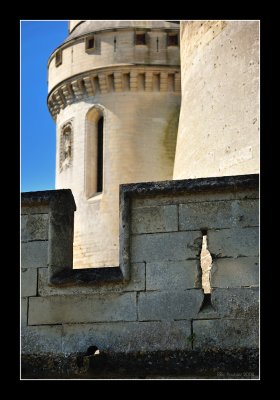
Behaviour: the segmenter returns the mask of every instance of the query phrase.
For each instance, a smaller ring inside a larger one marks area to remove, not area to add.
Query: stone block
[[[259,226],[259,199],[248,199],[244,200],[237,200],[232,203],[233,225],[241,227],[254,227]]]
[[[59,272],[65,268],[72,269],[73,265],[73,238],[74,216],[74,211],[68,210],[67,207],[63,210],[63,203],[60,202],[59,207],[52,209],[50,213],[49,240],[49,255],[48,259],[50,274],[54,274]]]
[[[33,241],[35,242],[21,243],[21,267],[24,268],[32,268],[47,267],[48,257],[48,241]]]
[[[214,308],[217,312],[221,318],[250,318],[258,318],[259,312],[259,288],[233,288],[225,289],[221,288],[213,289],[211,296],[211,301]]]
[[[259,232],[258,228],[231,228],[233,229],[212,230],[208,231],[208,250],[217,257],[253,257],[258,256],[259,250]]]
[[[123,283],[110,283],[94,285],[80,285],[68,286],[64,287],[54,286],[48,286],[48,268],[40,268],[38,271],[38,292],[39,296],[67,295],[87,295],[118,292],[127,292],[145,290],[145,263],[134,263],[130,265],[131,271],[131,278],[129,282]]]
[[[177,350],[190,349],[191,343],[190,339],[191,331],[190,321],[163,321],[161,322],[129,322],[84,324],[80,325],[63,325],[63,353],[68,354],[74,352],[86,352],[89,346],[96,346],[100,351],[113,352],[119,352],[123,353],[143,351],[152,351]]]
[[[199,260],[186,260],[182,261],[175,261],[163,262],[147,263],[146,268],[146,290],[182,290],[189,289],[197,287],[198,283],[199,273]]]
[[[216,320],[193,320],[193,346],[194,350],[232,349],[251,348],[259,348],[259,325],[257,319],[218,319]]]
[[[132,236],[131,255],[132,262],[141,262],[145,261],[148,262],[161,261],[184,260],[198,257],[201,247],[201,243],[202,239],[201,232],[194,231],[192,232],[180,232],[164,233],[152,234],[134,235]]]
[[[29,298],[29,325],[71,323],[75,323],[113,321],[131,321],[136,320],[136,293],[125,293],[121,294],[101,295],[65,296],[35,297]]]
[[[178,231],[178,220],[177,205],[170,205],[171,206],[137,208],[133,210],[132,215],[131,225],[132,233],[140,234],[144,233],[163,232]]]
[[[34,240],[48,240],[49,214],[31,214],[29,215],[21,215],[21,240],[22,242]]]
[[[212,265],[211,272],[211,287],[226,288],[236,287],[251,286],[259,286],[259,261],[258,257],[240,257],[238,258],[231,258],[215,259]]]
[[[21,273],[21,297],[34,296],[36,296],[37,292],[37,269],[33,268],[27,269],[22,268]]]
[[[48,214],[49,210],[49,204],[47,203],[37,203],[37,204],[34,202],[28,206],[22,204],[21,207],[21,215],[40,214]],[[32,193],[31,191],[30,193]]]
[[[203,301],[203,292],[199,289],[189,289],[191,290],[179,291],[149,292],[140,292],[138,300],[138,318],[140,321],[159,320],[193,319],[199,311]]]
[[[21,301],[21,328],[25,327],[27,324],[27,320],[28,304],[28,299],[26,298],[22,298]]]
[[[35,354],[39,355],[41,353],[62,353],[62,325],[49,326],[45,325],[46,326],[28,326],[21,331],[21,350],[22,354]]]
[[[259,199],[259,194],[258,190],[252,189],[244,189],[237,192],[229,190],[230,191],[213,191],[181,193],[176,193],[176,197],[172,194],[158,194],[148,195],[132,198],[132,208],[152,207],[157,206],[170,205],[190,203],[205,202],[211,202],[229,200],[236,200],[243,199],[247,201],[249,199]]]
[[[192,230],[209,229],[216,229],[229,228],[232,226],[232,222],[231,201],[206,201],[208,202],[203,202],[183,204],[179,205],[179,230],[182,231]]]

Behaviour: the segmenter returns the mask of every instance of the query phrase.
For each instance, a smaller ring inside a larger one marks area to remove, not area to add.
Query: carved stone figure
[[[70,165],[72,149],[71,148],[71,128],[69,127],[66,128],[65,127],[62,136],[62,140],[61,147],[62,145],[61,160],[62,158],[61,166],[62,168],[66,167]]]

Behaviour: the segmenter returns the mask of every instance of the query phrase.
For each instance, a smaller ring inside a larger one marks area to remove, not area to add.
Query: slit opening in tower
[[[200,256],[200,263],[202,274],[202,288],[204,292],[204,295],[208,295],[209,299],[210,299],[211,293],[211,289],[210,276],[212,265],[212,258],[207,246],[208,246],[208,241],[207,230],[202,230],[202,244]]]
[[[85,175],[85,194],[87,199],[90,199],[103,191],[103,179],[104,171],[103,173],[104,166],[103,168],[104,126],[104,118],[103,111],[97,106],[95,106],[88,111],[86,118],[86,152]]]
[[[98,129],[97,148],[97,192],[102,192],[103,190],[103,131],[104,119],[105,118],[101,117],[98,121]]]

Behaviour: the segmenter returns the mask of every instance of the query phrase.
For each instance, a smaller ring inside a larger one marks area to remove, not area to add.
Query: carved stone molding
[[[62,82],[51,91],[48,97],[48,109],[55,120],[58,113],[68,105],[86,98],[94,96],[98,94],[104,94],[112,92],[121,92],[125,91],[138,92],[171,92],[180,93],[180,68],[165,66],[122,66],[118,67],[114,66],[92,70],[72,77]]]

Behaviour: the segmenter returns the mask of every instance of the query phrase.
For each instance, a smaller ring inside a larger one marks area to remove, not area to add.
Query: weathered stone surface
[[[235,349],[248,348],[258,348],[259,340],[258,334],[259,330],[259,325],[257,319],[226,319],[222,320],[193,320],[193,348],[205,350],[209,349],[230,349],[237,348]]]
[[[203,298],[203,292],[199,289],[189,289],[191,290],[173,292],[175,291],[153,292],[140,292],[138,299],[138,318],[140,321],[155,320],[161,320],[188,319],[195,318],[202,304]]]
[[[199,254],[201,247],[202,235],[201,237],[201,232],[192,231],[194,232],[182,232],[162,233],[154,234],[132,235],[131,253],[131,258],[133,262],[142,262],[144,261],[149,262],[158,261],[181,260],[196,258]]]
[[[207,201],[183,204],[179,205],[179,230],[219,229],[238,227],[254,227],[259,225],[259,200],[250,199],[244,200],[234,200],[210,201],[207,197]]]
[[[235,193],[236,197],[234,198],[240,198],[240,193],[250,191],[248,192],[254,191],[258,194],[259,176],[256,172],[255,174],[227,176],[219,176],[203,178],[185,179],[151,182],[143,182],[127,184],[122,184],[120,188],[121,192],[127,195],[134,195],[132,196],[140,195],[144,197],[154,195],[171,195],[171,199],[176,193],[176,196],[182,194],[186,195],[195,194],[195,196],[202,194],[206,194],[215,192],[215,195],[222,196],[228,192]]]
[[[132,215],[131,225],[132,233],[137,233],[135,234],[144,233],[163,232],[178,231],[178,220],[177,205],[170,205],[170,206],[137,208],[133,210]]]
[[[259,286],[259,261],[258,257],[238,257],[240,258],[219,259],[215,259],[212,264],[211,273],[211,287],[228,288],[234,287],[251,286]]]
[[[221,289],[217,288],[213,290],[211,296],[211,301],[214,308],[218,313],[221,318],[258,318],[259,314],[259,288],[237,288]]]
[[[231,348],[233,349],[194,350],[177,350],[124,352],[103,351],[99,354],[94,356],[87,353],[74,353],[70,355],[58,354],[25,354],[21,356],[22,374],[22,379],[120,379],[225,379],[259,379],[259,351],[255,348]]]
[[[146,268],[146,290],[183,290],[198,287],[199,264],[199,260],[186,260],[182,261],[175,261],[163,262],[147,263]]]
[[[251,199],[259,200],[259,194],[258,190],[252,188],[248,188],[244,187],[237,192],[234,190],[214,191],[210,189],[202,192],[190,192],[186,191],[181,193],[178,191],[175,196],[172,194],[164,193],[152,194],[148,194],[141,196],[132,198],[132,207],[133,209],[145,207],[151,207],[167,205],[174,205],[190,203],[194,203],[210,201],[212,202],[219,201],[225,201],[229,200],[242,199],[246,200]]]
[[[65,207],[63,208],[71,209],[75,210],[76,208],[75,201],[72,193],[70,189],[63,189],[57,190],[49,190],[29,192],[21,192],[21,207],[24,213],[31,211],[31,209],[36,209],[36,207],[44,207],[44,210],[57,208],[57,205],[62,201]],[[40,211],[36,211],[37,214]]]
[[[21,215],[21,240],[22,242],[34,240],[47,240],[48,238],[49,218],[49,214],[33,214],[29,215]]]
[[[27,204],[21,204],[21,216],[25,215],[36,214],[48,214],[49,210],[49,203],[42,204],[38,203],[31,203]],[[31,193],[33,193],[32,191]]]
[[[34,296],[36,296],[37,292],[37,269],[33,268],[26,269],[22,268],[21,273],[21,297]]]
[[[24,268],[32,268],[47,267],[48,257],[48,241],[33,241],[35,242],[21,243],[21,267]]]
[[[29,298],[29,325],[52,324],[66,323],[114,321],[131,321],[136,320],[136,293],[124,293],[124,294],[71,296],[54,296],[42,298],[36,297]]]
[[[162,322],[131,322],[84,324],[82,326],[74,325],[63,325],[63,352],[66,354],[74,352],[85,352],[91,346],[96,346],[101,352],[105,351],[114,352],[122,352],[127,353],[137,351],[145,351],[189,349],[191,344],[189,339],[191,332],[190,321],[166,321]]]
[[[49,251],[48,260],[49,268],[51,276],[59,272],[64,269],[72,269],[73,265],[73,240],[74,218],[74,211],[71,207],[70,209],[66,207],[64,208],[63,199],[61,199],[56,208],[51,209],[50,213],[49,222]]]
[[[98,285],[79,285],[79,284],[72,286],[71,285],[66,287],[60,286],[48,286],[48,268],[40,268],[38,271],[39,274],[38,279],[38,292],[40,296],[65,295],[79,295],[100,293],[123,292],[145,290],[145,263],[132,263],[131,266],[131,280],[126,283],[102,283]],[[81,268],[80,273],[82,274],[83,270]]]
[[[259,250],[259,232],[258,228],[231,228],[233,229],[213,230],[208,230],[208,250],[217,257],[251,257],[258,256]]]
[[[62,353],[62,326],[54,325],[56,326],[28,326],[22,330],[21,335],[21,350],[23,354],[57,353]]]
[[[28,299],[26,298],[22,298],[21,301],[21,328],[25,327],[27,324],[27,319],[28,303]]]
[[[179,206],[179,230],[184,231],[189,230],[193,230],[223,228],[227,228],[231,227],[232,223],[231,218],[231,201],[207,201],[205,202],[191,203],[187,204],[183,204]]]
[[[232,208],[232,218],[233,226],[235,225],[241,227],[250,227],[259,226],[259,199],[249,199],[244,200],[237,200],[233,202],[231,206]]]
[[[74,269],[67,267],[55,273],[49,273],[49,283],[53,285],[60,285],[64,286],[75,285],[104,285],[112,283],[112,284],[121,283],[123,280],[123,275],[121,269],[118,267],[91,268],[79,269]]]
[[[219,318],[219,314],[211,305],[207,304],[206,305],[204,301],[204,305],[203,303],[202,306],[199,312],[196,316],[195,319],[200,320],[206,320],[217,319]]]
[[[221,176],[251,173],[259,171],[259,63],[259,21],[191,21],[181,21],[180,29],[181,50],[182,95],[180,116],[173,179],[193,178],[203,176]]]

